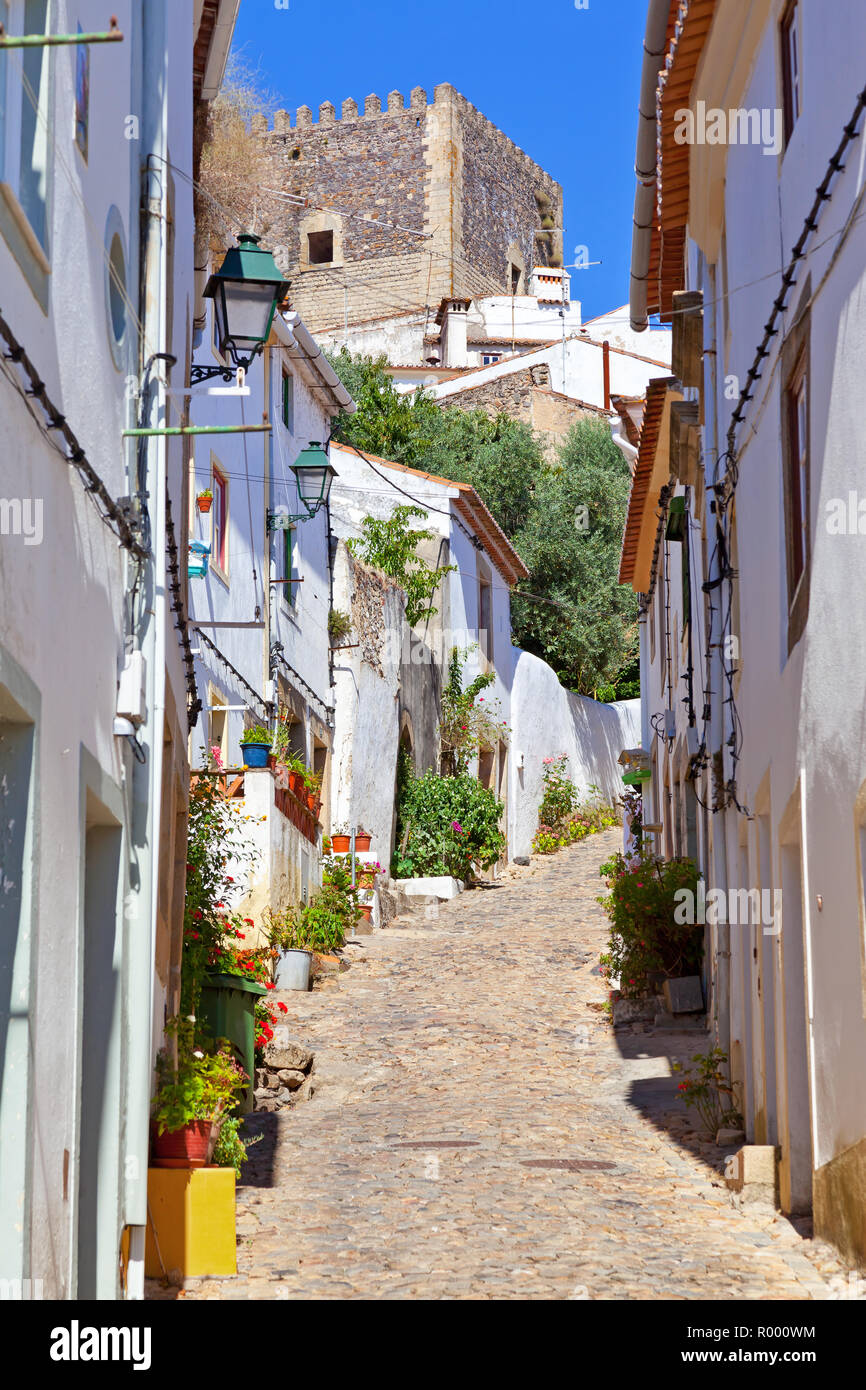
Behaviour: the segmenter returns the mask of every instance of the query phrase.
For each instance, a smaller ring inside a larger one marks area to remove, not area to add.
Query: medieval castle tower
[[[269,147],[279,208],[270,238],[279,262],[292,281],[291,301],[312,331],[332,339],[354,326],[398,319],[413,327],[407,341],[420,362],[442,300],[525,293],[532,267],[562,265],[562,188],[448,83],[436,87],[432,104],[422,88],[413,88],[408,106],[399,92],[390,92],[384,108],[378,96],[367,96],[362,113],[354,100],[344,101],[339,121],[333,103],[323,102],[316,122],[309,107],[275,113],[272,131],[263,120],[257,130]]]

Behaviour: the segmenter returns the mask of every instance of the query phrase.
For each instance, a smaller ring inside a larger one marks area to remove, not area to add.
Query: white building
[[[333,696],[328,627],[333,582],[327,505],[310,518],[305,515],[291,467],[308,444],[328,442],[334,416],[355,406],[296,313],[275,316],[270,342],[245,376],[246,397],[222,386],[200,388],[193,401],[194,418],[230,428],[269,421],[270,433],[235,433],[201,438],[189,468],[191,564],[200,569],[201,546],[207,551],[207,574],[190,579],[190,621],[196,635],[196,677],[204,705],[192,737],[192,766],[205,766],[204,753],[216,748],[237,796],[244,794],[246,813],[268,817],[250,832],[260,851],[242,907],[256,917],[266,905],[278,908],[303,900],[320,881],[318,848],[321,840],[319,818],[306,814],[270,770],[244,772],[239,738],[253,724],[272,726],[278,713],[290,722],[290,750],[329,784],[333,721]],[[209,310],[197,352],[202,366],[216,364]],[[196,499],[205,489],[213,495],[209,511],[199,511]],[[276,529],[272,523],[280,511],[293,520],[287,529]],[[325,794],[320,814],[322,824],[328,824],[329,804]]]
[[[495,678],[484,697],[498,704],[505,724],[510,724],[513,653],[510,618],[510,588],[527,572],[520,558],[472,487],[411,469],[340,443],[330,453],[337,472],[331,495],[332,524],[336,537],[346,540],[360,536],[364,516],[388,517],[397,506],[417,504],[427,512],[427,520],[411,520],[412,528],[433,531],[434,539],[421,546],[418,553],[431,565],[456,567],[444,578],[434,599],[437,613],[410,631],[385,594],[370,601],[366,618],[363,609],[364,582],[346,570],[336,606],[351,605],[361,655],[340,654],[335,668],[337,705],[332,809],[336,822],[354,820],[376,833],[375,847],[384,865],[393,847],[394,783],[397,749],[401,740],[411,750],[417,771],[438,765],[439,696],[453,647],[467,653],[463,681],[468,685],[478,674],[492,672]],[[508,739],[504,736],[480,754],[473,769],[481,782],[506,801],[509,775]],[[390,708],[380,710],[372,699],[363,700],[360,681],[365,663],[391,672]],[[364,631],[375,626],[376,655],[363,649]],[[389,620],[380,624],[375,609],[384,605]]]
[[[654,179],[637,192],[634,240],[631,310],[636,330],[653,311],[674,322],[673,381],[659,384],[647,407],[624,548],[622,573],[644,597],[642,681],[645,704],[644,747],[653,757],[645,819],[660,822],[663,852],[695,854],[708,882],[728,901],[728,921],[707,926],[709,1005],[739,1089],[749,1143],[777,1148],[779,1204],[786,1213],[813,1213],[816,1233],[834,1241],[851,1260],[866,1259],[866,1092],[861,1081],[866,1039],[866,759],[862,729],[864,673],[857,600],[863,566],[860,485],[865,460],[858,413],[866,354],[863,315],[866,239],[858,214],[863,195],[863,53],[866,13],[854,0],[839,0],[830,19],[820,0],[753,6],[740,25],[707,0],[681,5],[651,4],[645,49],[659,59],[641,94],[641,111],[661,114],[643,121],[637,163],[643,169],[661,152]],[[725,140],[678,142],[684,114],[725,122]]]
[[[11,49],[0,56],[0,282],[2,289],[0,400],[0,783],[2,794],[0,925],[0,1277],[34,1281],[45,1298],[110,1298],[142,1295],[149,1111],[154,1054],[177,997],[183,909],[188,714],[196,693],[184,661],[184,576],[172,557],[186,553],[186,499],[182,441],[153,436],[128,442],[123,430],[177,425],[183,418],[166,392],[189,381],[187,326],[193,316],[193,118],[220,86],[238,1],[199,0],[194,10],[161,0],[117,0],[120,43]],[[73,16],[45,0],[0,3],[0,19],[10,34],[105,30],[107,11],[97,0],[81,0]]]

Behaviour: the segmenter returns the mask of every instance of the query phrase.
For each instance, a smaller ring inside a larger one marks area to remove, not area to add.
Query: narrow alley
[[[289,1036],[314,1049],[316,1093],[309,1102],[250,1121],[265,1136],[252,1152],[238,1196],[238,1278],[191,1281],[181,1298],[672,1299],[827,1299],[843,1271],[831,1250],[768,1207],[735,1208],[721,1178],[725,1152],[695,1135],[668,1064],[709,1046],[703,1034],[644,1032],[641,1024],[614,1033],[605,1015],[606,988],[595,967],[606,937],[598,866],[622,841],[615,828],[527,868],[511,868],[501,886],[467,892],[429,920],[420,914],[364,939],[351,969],[308,994],[285,994]],[[148,1296],[177,1297],[153,1284]]]

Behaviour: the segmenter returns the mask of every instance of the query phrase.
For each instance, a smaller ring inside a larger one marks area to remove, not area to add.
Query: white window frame
[[[52,163],[49,131],[51,127],[51,105],[53,98],[53,49],[46,48],[41,50],[9,50],[0,55],[0,104],[3,110],[0,125],[0,231],[42,307],[47,312],[47,278],[50,274],[50,239],[52,196]],[[45,175],[44,202],[45,210],[44,243],[30,221],[21,201],[21,146],[24,102],[29,100],[23,86],[23,64],[26,53],[42,52],[44,65],[39,94],[41,118],[37,116],[36,143],[42,145]],[[9,34],[20,35],[24,32],[26,0],[0,0],[0,18]],[[50,0],[46,1],[46,26],[50,30],[53,7]]]

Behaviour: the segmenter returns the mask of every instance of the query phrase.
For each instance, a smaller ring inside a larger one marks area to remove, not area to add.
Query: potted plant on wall
[[[351,838],[349,831],[345,824],[341,824],[334,829],[331,836],[331,847],[334,854],[343,854],[348,852],[350,848]]]
[[[321,791],[323,780],[323,774],[306,768],[304,776],[307,804],[310,811],[317,817],[321,806]]]
[[[196,499],[198,510],[202,513],[208,513],[211,509],[213,497],[212,489],[204,489],[198,493]]]
[[[355,832],[355,851],[363,853],[369,851],[372,839],[372,834],[365,831],[362,827],[358,827]]]
[[[251,768],[266,768],[271,750],[273,741],[271,732],[266,726],[259,724],[245,730],[240,741],[241,752],[245,766]]]
[[[204,1166],[210,1159],[224,1116],[234,1109],[248,1081],[247,1075],[237,1063],[229,1046],[225,1044],[213,1052],[194,1045],[194,1023],[178,1016],[168,1021],[165,1031],[170,1040],[157,1058],[158,1085],[152,1103],[152,1162],[154,1167],[192,1168]]]

